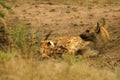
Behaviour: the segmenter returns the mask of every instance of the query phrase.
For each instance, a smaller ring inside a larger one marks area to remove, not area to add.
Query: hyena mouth
[[[83,40],[88,41],[92,41],[92,39],[90,37],[83,34],[80,34],[80,36]]]

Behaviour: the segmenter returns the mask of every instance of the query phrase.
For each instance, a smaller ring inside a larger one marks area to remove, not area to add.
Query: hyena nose
[[[85,35],[84,34],[80,34],[80,36],[83,40],[85,37]]]
[[[82,39],[87,41],[89,38],[86,34],[80,34],[80,36]]]

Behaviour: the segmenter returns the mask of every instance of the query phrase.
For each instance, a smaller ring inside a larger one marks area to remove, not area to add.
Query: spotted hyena
[[[101,21],[97,23],[97,25],[93,27],[90,27],[84,31],[84,32],[79,35],[81,36],[75,37],[62,37],[52,40],[46,40],[42,42],[42,45],[40,49],[40,52],[43,57],[49,57],[55,54],[57,55],[58,54],[66,54],[79,55],[88,56],[95,55],[99,53],[99,49],[103,48],[108,42],[109,40],[109,36],[108,32],[105,28],[104,25],[105,27],[105,20],[103,19],[101,19]]]

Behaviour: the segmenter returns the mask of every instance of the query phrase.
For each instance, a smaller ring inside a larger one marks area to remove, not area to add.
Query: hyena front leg
[[[95,57],[99,55],[99,51],[94,49],[93,46],[95,45],[89,41],[85,41],[83,44],[85,45],[83,45],[81,51],[82,49],[82,53],[83,57]]]

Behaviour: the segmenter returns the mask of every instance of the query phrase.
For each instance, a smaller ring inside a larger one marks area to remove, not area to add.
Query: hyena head
[[[96,48],[102,48],[109,40],[109,36],[108,31],[104,28],[105,24],[105,20],[103,17],[98,23],[97,21],[97,25],[94,27],[90,27],[87,29],[82,33],[80,35],[81,38],[86,41],[90,41],[93,42]]]

